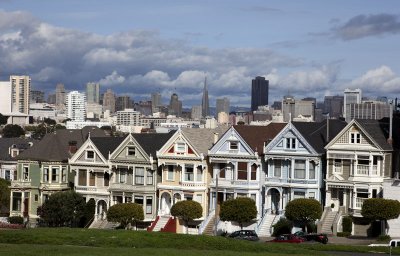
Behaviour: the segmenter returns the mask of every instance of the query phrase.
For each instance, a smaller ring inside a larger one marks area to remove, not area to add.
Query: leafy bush
[[[9,187],[11,183],[8,181],[4,179],[0,178],[0,212],[4,209],[8,211],[8,210],[10,203],[10,189]]]
[[[203,210],[201,204],[195,201],[189,200],[183,200],[185,201],[180,201],[173,205],[171,209],[171,215],[172,215],[181,219],[185,222],[186,226],[188,226],[188,222],[198,218],[202,217],[202,212]],[[188,233],[188,228],[186,230]]]
[[[372,222],[377,220],[381,221],[385,221],[385,225],[387,220],[394,219],[398,218],[400,214],[400,202],[396,200],[380,198],[371,198],[366,200],[365,200],[362,206],[361,212],[362,216]],[[383,225],[381,225],[381,234],[385,234],[385,230]]]
[[[140,221],[144,219],[144,215],[143,208],[142,206],[136,203],[120,203],[114,205],[109,208],[107,215],[107,220],[112,222],[116,222],[120,223],[121,227],[126,228],[127,228],[129,224],[134,225],[138,221]]]
[[[289,220],[285,218],[281,218],[277,223],[273,225],[274,230],[272,236],[276,237],[283,234],[287,234],[291,233],[293,227],[293,223]]]
[[[221,206],[220,215],[221,220],[226,221],[231,221],[238,222],[241,228],[243,228],[243,224],[251,221],[256,218],[257,214],[257,208],[254,200],[250,198],[244,197],[233,199],[225,201]]]
[[[22,216],[11,216],[7,218],[9,219],[8,220],[10,224],[23,224],[24,220]]]
[[[300,198],[292,200],[288,203],[285,209],[285,214],[286,218],[292,221],[301,223],[306,228],[308,223],[313,222],[320,218],[322,214],[322,209],[320,204],[317,200],[313,199]]]
[[[352,218],[349,216],[345,216],[344,218],[343,216],[342,223],[342,229],[344,233],[351,233],[352,231]]]
[[[391,239],[390,235],[380,235],[377,239],[377,241],[384,242],[389,242]]]
[[[347,237],[351,236],[351,233],[349,232],[338,232],[337,235],[339,237]]]

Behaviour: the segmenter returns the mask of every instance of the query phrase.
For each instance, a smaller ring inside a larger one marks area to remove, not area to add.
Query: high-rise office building
[[[44,95],[45,93],[43,91],[33,90],[31,92],[31,103],[43,103],[44,101]]]
[[[14,76],[10,76],[11,87],[12,93],[12,112],[18,112],[26,114],[29,114],[30,95],[31,85],[31,80],[29,76],[20,76],[12,75]]]
[[[345,89],[344,93],[343,112],[343,116],[345,119],[346,120],[348,119],[346,115],[347,111],[347,108],[349,104],[357,104],[361,103],[362,97],[361,89]]]
[[[170,115],[174,115],[178,117],[180,117],[182,114],[182,102],[178,99],[178,95],[175,93],[174,92],[171,96],[169,107],[169,113]]]
[[[342,116],[343,105],[344,97],[342,96],[325,96],[324,101],[324,114],[328,114],[329,116],[329,118],[333,118],[337,119]]]
[[[159,107],[162,106],[161,95],[160,93],[156,92],[157,93],[152,93],[151,95],[152,109],[152,113],[160,112],[159,111]]]
[[[296,116],[295,115],[295,100],[293,96],[287,95],[288,96],[284,96],[282,102],[282,107],[283,121],[285,122],[289,122],[293,120]]]
[[[86,84],[86,91],[87,103],[97,103],[97,105],[100,101],[100,84],[98,83],[90,82]]]
[[[203,92],[202,103],[202,116],[205,117],[209,115],[209,100],[208,93],[207,82],[207,78],[205,77]]]
[[[258,76],[256,78],[252,80],[252,88],[251,107],[251,111],[253,111],[257,110],[258,106],[268,105],[269,82],[269,81],[264,78],[266,77],[262,77]]]
[[[111,114],[115,112],[116,100],[115,95],[111,89],[106,89],[108,90],[104,93],[103,102],[103,111],[109,110]]]
[[[131,103],[132,103],[130,97],[130,96],[125,95],[123,96],[118,96],[116,100],[116,111],[121,111],[127,109],[129,109],[133,107]]]
[[[218,119],[218,114],[222,112],[227,113],[225,114],[229,115],[230,107],[230,102],[228,98],[226,97],[222,98],[220,98],[216,99],[216,116]]]
[[[347,104],[346,111],[346,117],[345,122],[349,122],[353,119],[373,119],[378,120],[390,116],[390,104],[385,102],[375,101],[365,101],[361,103],[355,103]]]
[[[77,91],[73,91],[69,93],[68,93],[66,97],[67,118],[71,119],[73,121],[85,121],[86,115],[86,99],[85,94],[81,93]]]
[[[202,116],[202,106],[198,105],[194,105],[196,106],[192,106],[191,113],[191,118],[195,120],[200,120]]]
[[[66,96],[64,84],[58,83],[56,86],[55,103],[58,108],[63,107],[65,106],[65,102]]]
[[[131,109],[125,109],[122,111],[118,111],[116,112],[117,116],[117,125],[135,126],[139,126],[140,124],[140,113]]]

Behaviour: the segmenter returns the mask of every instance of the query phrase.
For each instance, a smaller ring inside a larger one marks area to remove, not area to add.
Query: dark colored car
[[[259,239],[258,235],[257,234],[254,230],[238,230],[240,231],[236,231],[230,234],[228,237],[236,239],[246,240],[251,241],[258,241]]]
[[[285,235],[281,235],[270,241],[269,242],[287,243],[301,243],[305,241],[306,240],[293,234],[283,234]]]
[[[302,231],[298,231],[293,234],[299,237],[301,237],[308,241],[314,241],[319,242],[325,244],[329,243],[328,242],[328,238],[326,234],[320,233],[310,233],[308,234]]]

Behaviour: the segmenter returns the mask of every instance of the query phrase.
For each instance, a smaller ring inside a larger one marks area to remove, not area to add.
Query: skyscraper
[[[202,102],[202,116],[205,117],[209,115],[209,101],[207,85],[207,77],[205,77],[203,93]]]
[[[31,80],[29,76],[20,76],[12,75],[14,76],[10,76],[11,87],[12,91],[12,112],[18,112],[26,114],[29,114],[30,95],[31,85]]]
[[[178,117],[180,117],[182,114],[182,102],[178,99],[178,95],[175,93],[174,92],[171,96],[169,108],[169,113],[170,115],[174,115]]]
[[[104,111],[109,110],[111,114],[115,112],[116,103],[116,100],[115,95],[111,89],[107,89],[106,93],[104,93],[103,102],[103,109]]]
[[[116,111],[121,111],[127,109],[132,108],[131,99],[130,101],[130,96],[125,95],[123,96],[118,96],[116,100]]]
[[[264,77],[257,76],[256,78],[252,80],[252,90],[251,107],[251,111],[253,111],[257,110],[258,106],[268,105],[269,82],[269,81],[264,79],[266,78]]]
[[[81,93],[77,91],[73,91],[69,93],[68,93],[66,97],[67,118],[71,119],[73,121],[85,121],[86,115],[86,99],[85,94]]]
[[[44,101],[44,95],[45,93],[43,91],[33,90],[31,92],[31,102],[34,103],[43,103]]]
[[[230,102],[228,98],[226,97],[222,98],[220,98],[216,99],[216,116],[218,119],[218,114],[221,112],[223,112],[229,115],[230,107]]]
[[[59,83],[59,84],[56,85],[56,106],[61,106],[65,104],[65,89],[64,84]]]
[[[347,115],[346,117],[348,111],[347,110],[348,105],[351,104],[357,104],[361,103],[362,96],[361,91],[361,89],[345,89],[344,93],[343,112],[343,117],[347,120],[348,120]]]
[[[152,109],[152,113],[159,112],[159,108],[162,104],[161,99],[161,94],[157,92],[156,93],[152,93],[151,95]]]
[[[100,101],[100,84],[98,83],[90,82],[86,84],[86,91],[87,103],[97,103],[97,105]]]

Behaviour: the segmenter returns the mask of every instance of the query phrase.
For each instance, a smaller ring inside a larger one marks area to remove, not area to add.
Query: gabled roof
[[[326,120],[322,122],[317,123],[313,122],[291,122],[294,126],[314,149],[317,152],[322,154],[326,152],[324,148],[327,143],[331,140],[341,131],[346,127],[347,123],[343,121],[334,119]],[[329,138],[327,135],[327,124],[329,124]]]
[[[132,134],[134,138],[140,145],[146,153],[147,153],[149,157],[150,155],[155,159],[157,158],[156,151],[160,149],[172,136],[175,132],[176,131],[172,131],[168,133],[140,133]]]
[[[90,139],[106,160],[108,158],[109,153],[112,153],[123,141],[127,136],[122,136],[124,137],[90,137]]]
[[[285,123],[271,123],[266,126],[262,126],[240,125],[235,125],[234,128],[252,149],[260,155],[264,153],[263,152],[264,142],[266,146],[287,124]]]
[[[222,126],[214,129],[204,128],[182,128],[182,132],[186,139],[188,139],[192,147],[200,154],[202,153],[205,157],[208,153],[208,150],[213,146],[214,142],[214,136],[217,132],[219,136],[219,137],[223,134],[228,130],[228,127],[224,126]]]
[[[29,138],[0,138],[0,161],[16,161],[17,159],[16,157],[12,158],[10,153],[9,152],[9,148],[14,145],[14,147],[18,149],[21,153],[25,150],[29,149],[31,147],[30,143],[35,144],[39,142],[40,141]]]
[[[386,123],[381,122],[377,120],[363,119],[356,119],[354,120],[366,134],[384,150],[393,150],[392,146],[387,142],[388,137],[389,133],[389,125]]]
[[[51,161],[68,162],[68,158],[70,158],[72,154],[69,151],[69,143],[73,141],[76,142],[77,149],[85,142],[89,135],[98,137],[102,136],[106,137],[104,131],[96,127],[86,127],[79,130],[57,130],[57,133],[46,134],[41,141],[35,144],[30,148],[21,153],[17,158],[24,160]]]

